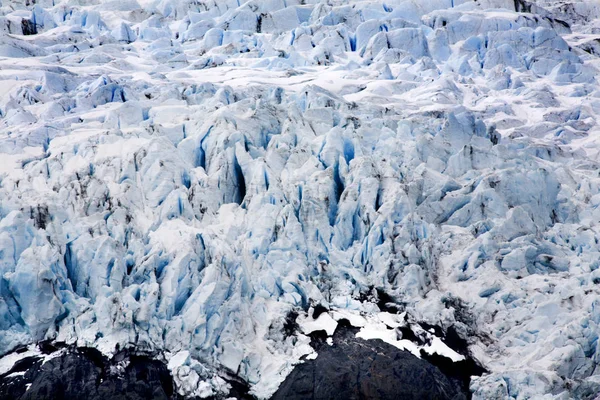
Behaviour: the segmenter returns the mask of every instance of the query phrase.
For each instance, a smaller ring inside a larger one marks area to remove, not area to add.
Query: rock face
[[[72,349],[45,362],[40,357],[29,357],[21,360],[10,371],[0,378],[0,400],[46,400],[69,399],[102,400],[165,400],[173,398],[173,381],[167,368],[163,363],[144,356],[128,355],[122,352],[110,361],[94,349]]]
[[[471,375],[480,375],[485,371],[480,367],[473,369],[469,363],[474,363],[470,358],[454,365],[450,359],[441,356],[433,357],[423,352],[420,359],[409,351],[401,350],[379,339],[365,340],[357,337],[358,329],[342,321],[331,338],[322,331],[311,333],[311,344],[318,354],[315,359],[308,359],[295,367],[270,400],[381,399],[432,399],[457,400],[470,399],[469,383]],[[175,383],[166,364],[147,355],[140,355],[124,349],[109,359],[93,348],[81,348],[47,343],[41,344],[41,353],[34,355],[26,355],[18,360],[9,370],[0,375],[0,400],[45,400],[68,399],[103,400],[158,400],[183,399],[187,397],[176,393]],[[204,397],[214,400],[229,398],[244,399],[256,399],[249,393],[250,387],[234,378],[227,382],[229,394]],[[404,328],[404,336],[419,342],[411,333],[410,328]],[[23,348],[12,355],[17,356],[27,350]]]
[[[280,386],[271,399],[276,400],[375,399],[389,400],[404,399],[444,399],[461,400],[470,398],[471,394],[459,379],[447,376],[432,364],[419,358],[407,351],[400,350],[380,340],[365,340],[357,338],[355,330],[350,328],[342,328],[334,335],[332,346],[325,343],[319,346],[317,358],[298,365]]]

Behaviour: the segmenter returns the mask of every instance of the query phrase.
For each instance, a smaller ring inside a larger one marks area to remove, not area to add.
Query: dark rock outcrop
[[[72,349],[44,363],[41,357],[29,357],[21,360],[6,374],[0,377],[0,400],[41,400],[70,399],[103,400],[123,399],[132,400],[160,400],[173,398],[173,382],[168,370],[164,364],[145,356],[121,353],[110,361],[95,349]],[[18,372],[25,372],[21,376]]]
[[[356,338],[356,329],[349,327],[341,327],[335,334],[332,346],[318,342],[318,357],[297,366],[281,385],[271,400],[360,399],[468,399],[470,395],[462,380],[445,374],[437,367],[428,361],[418,358],[409,352],[400,350],[380,340],[365,340]]]
[[[471,375],[480,375],[486,371],[470,358],[458,363],[439,355],[429,355],[422,352],[422,358],[418,358],[408,351],[403,351],[380,340],[365,340],[355,337],[358,330],[342,319],[337,329],[331,346],[327,343],[328,337],[324,331],[313,331],[311,344],[318,353],[317,358],[298,365],[281,385],[271,400],[382,399],[420,399],[461,400],[470,398],[469,385]],[[136,400],[148,399],[157,400],[183,400],[181,396],[175,393],[173,380],[165,364],[147,355],[137,354],[130,350],[122,350],[110,360],[94,349],[69,347],[56,343],[42,342],[37,345],[45,355],[54,355],[44,363],[42,356],[27,357],[20,360],[6,373],[0,376],[0,400],[43,400],[66,399],[103,400],[121,399]],[[224,377],[232,388],[228,396],[219,395],[209,400],[221,400],[225,398],[253,399],[248,385],[237,377]],[[467,344],[452,329],[444,334],[445,341],[457,351],[468,356]],[[402,331],[403,337],[421,344],[422,338],[416,337],[408,327]],[[442,334],[441,328],[435,326],[427,325],[423,327]],[[24,348],[15,350],[16,353],[23,352]]]

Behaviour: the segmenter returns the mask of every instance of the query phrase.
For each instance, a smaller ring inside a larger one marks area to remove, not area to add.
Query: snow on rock
[[[268,398],[302,357],[315,357],[307,334],[321,329],[332,335],[341,318],[360,328],[362,337],[377,337],[411,350],[395,331],[404,325],[395,312],[446,330],[451,327],[468,343],[470,352],[489,372],[470,383],[475,398],[582,398],[600,391],[598,372],[600,252],[598,153],[600,8],[595,1],[498,0],[280,1],[148,0],[108,2],[14,0],[0,3],[0,346],[0,355],[44,339],[94,347],[109,355],[129,346],[165,357],[181,395],[205,397],[228,393],[224,373],[248,382],[255,397]],[[422,349],[458,360],[461,356],[433,337]],[[311,318],[318,304],[330,311]]]
[[[307,318],[302,321],[298,321],[304,333],[307,334],[311,333],[315,331],[321,330],[325,331],[328,336],[332,336],[334,333],[337,326],[337,322],[327,313],[323,313],[317,318],[313,320],[312,318]]]

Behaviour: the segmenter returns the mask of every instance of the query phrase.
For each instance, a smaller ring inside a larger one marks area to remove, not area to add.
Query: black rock
[[[318,353],[318,357],[298,365],[286,379],[272,398],[273,400],[326,399],[443,399],[462,400],[471,398],[469,390],[470,376],[485,372],[475,361],[468,357],[467,343],[453,330],[448,330],[444,336],[445,342],[468,358],[456,364],[442,356],[422,353],[421,360],[409,352],[400,350],[380,340],[365,340],[355,337],[358,330],[344,319],[340,320],[331,347],[327,342],[328,336],[323,330],[311,333],[311,344]],[[5,374],[0,376],[0,400],[52,400],[56,399],[117,400],[167,399],[184,400],[174,390],[173,380],[165,364],[149,355],[138,354],[131,350],[122,350],[110,360],[93,348],[77,348],[58,343],[40,342],[38,346],[46,356],[62,349],[62,353],[44,363],[42,357],[35,356],[21,359]],[[234,376],[224,376],[233,389],[227,396],[218,395],[209,400],[220,400],[231,397],[243,400],[254,399],[246,382]],[[419,339],[408,335],[410,328],[406,328],[402,335],[409,339]],[[438,327],[424,326],[437,331]]]
[[[345,399],[395,399],[468,399],[470,394],[462,379],[446,375],[438,367],[427,361],[416,357],[409,352],[400,350],[380,340],[363,340],[356,337],[356,329],[346,326],[338,329],[333,339],[334,345],[318,345],[318,357],[297,366],[281,385],[277,392],[273,395],[272,400]]]
[[[168,370],[164,364],[148,357],[132,354],[122,354],[119,358],[121,362],[110,361],[95,349],[69,349],[65,354],[51,359],[44,363],[40,357],[29,357],[20,361],[6,374],[0,377],[0,399],[22,400],[67,399],[102,400],[114,399],[121,400],[169,399],[173,397],[173,382]],[[13,375],[25,371],[24,375]]]

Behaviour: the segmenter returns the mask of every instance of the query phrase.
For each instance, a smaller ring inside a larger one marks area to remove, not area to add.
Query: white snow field
[[[222,373],[236,374],[251,385],[253,395],[267,399],[303,356],[315,357],[307,333],[319,328],[333,333],[341,314],[361,327],[361,338],[375,337],[416,352],[391,330],[403,322],[377,308],[377,290],[395,299],[408,319],[454,329],[469,342],[471,354],[490,372],[470,382],[474,399],[553,399],[594,398],[600,391],[600,125],[600,0],[429,0],[0,0],[0,354],[47,339],[94,347],[109,355],[129,346],[157,354],[169,364],[181,395],[205,397],[229,391]],[[283,328],[291,311],[298,312],[301,330],[289,336]],[[425,350],[462,358],[437,339]],[[312,307],[319,303],[331,311],[312,321]]]

